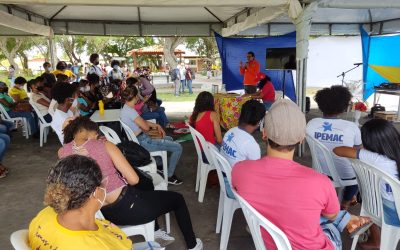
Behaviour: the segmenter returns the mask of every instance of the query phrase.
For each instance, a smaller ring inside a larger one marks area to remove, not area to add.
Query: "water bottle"
[[[99,108],[99,111],[100,115],[104,115],[104,104],[102,100],[99,100],[98,104]]]

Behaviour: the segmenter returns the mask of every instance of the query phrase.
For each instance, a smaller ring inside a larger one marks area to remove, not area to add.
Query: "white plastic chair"
[[[100,126],[99,128],[101,132],[105,135],[106,139],[116,145],[117,144],[121,143],[121,141],[119,137],[116,132],[112,129],[108,127],[104,126]]]
[[[31,133],[29,124],[26,118],[22,117],[19,117],[11,118],[8,113],[4,108],[3,105],[0,104],[0,111],[2,119],[13,122],[16,126],[17,127],[19,121],[21,123],[22,127],[22,132],[24,136],[28,139]]]
[[[153,151],[155,152],[150,152],[150,155],[153,157],[157,156],[161,157],[163,166],[163,172],[164,178],[167,184],[168,184],[168,160],[167,151]],[[121,120],[120,121],[121,125],[125,132],[129,140],[137,143],[140,144],[137,138],[131,128]]]
[[[240,208],[240,204],[236,200],[231,198],[227,195],[223,173],[224,172],[230,184],[231,182],[231,168],[229,163],[218,151],[213,144],[208,142],[208,146],[211,154],[211,160],[217,171],[219,181],[220,185],[220,191],[218,211],[217,221],[216,228],[216,233],[221,233],[220,250],[226,250],[228,244],[231,227],[233,216],[235,211]],[[222,233],[221,230],[221,221],[222,223]]]
[[[12,245],[15,250],[31,250],[29,243],[28,231],[27,229],[23,229],[14,232],[11,234],[10,239]]]
[[[334,187],[339,189],[338,196],[341,201],[342,195],[342,191],[344,187],[353,185],[357,185],[357,179],[351,180],[342,180],[339,175],[334,163],[333,156],[333,152],[320,142],[311,136],[306,134],[306,139],[310,149],[312,157],[312,168],[320,173],[331,177]],[[326,169],[323,168],[322,164],[326,165]],[[319,162],[322,158],[324,162]],[[328,170],[330,172],[325,172]]]
[[[33,108],[39,119],[40,137],[40,147],[44,146],[43,145],[43,141],[45,144],[47,141],[47,137],[50,130],[51,124],[51,123],[46,122],[42,114],[35,103],[31,100],[29,102],[30,104]]]
[[[262,236],[261,231],[261,227],[265,229],[273,239],[278,250],[291,250],[292,248],[288,239],[286,235],[276,226],[266,218],[257,211],[246,201],[237,193],[233,189],[233,192],[241,207],[245,217],[250,229],[252,237],[256,247],[256,250],[266,250],[266,248]]]
[[[154,231],[155,223],[156,222],[152,221],[150,222],[145,224],[132,226],[134,225],[127,226],[123,226],[117,225],[129,238],[129,236],[138,235],[143,235],[146,241],[154,241]],[[101,219],[105,219],[103,215],[100,210],[96,212],[96,218]]]
[[[386,190],[383,190],[380,184],[382,181],[388,183],[392,189],[393,195],[395,201],[396,211],[400,211],[400,181],[396,179],[374,166],[368,164],[356,159],[350,159],[351,162],[356,174],[362,199],[360,216],[369,216],[375,224],[381,227],[381,237],[380,250],[390,250],[395,249],[400,239],[400,227],[393,226],[386,224],[383,218],[383,212],[382,199],[381,194]],[[352,246],[351,250],[355,249],[358,241],[359,235],[356,235],[353,240]],[[400,218],[399,212],[397,212],[399,217]]]
[[[164,179],[158,174],[157,173],[157,167],[154,158],[152,158],[152,163],[149,164],[139,168],[142,170],[149,173],[152,177],[155,190],[162,190],[167,191],[168,189],[168,181]],[[112,129],[108,127],[104,126],[100,126],[99,128],[101,132],[105,135],[106,139],[114,144],[122,143],[119,137],[116,132]],[[166,215],[165,213],[166,227],[166,232],[170,234],[170,215],[168,212]]]
[[[206,141],[202,135],[199,132],[189,125],[189,128],[194,142],[198,157],[197,169],[196,182],[195,190],[199,192],[198,200],[199,202],[203,202],[205,193],[206,184],[208,176],[208,174],[210,171],[215,169],[215,167],[211,162],[211,155]],[[209,164],[204,163],[201,149],[200,145],[202,145],[202,148],[209,162]]]

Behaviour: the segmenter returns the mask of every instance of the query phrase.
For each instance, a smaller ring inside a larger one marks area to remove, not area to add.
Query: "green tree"
[[[15,61],[16,55],[17,57],[17,52],[23,43],[23,37],[19,37],[15,38],[11,37],[1,37],[0,40],[0,48],[4,57],[6,57],[10,64],[11,65],[13,65],[17,73],[19,69],[18,65]]]
[[[85,52],[87,45],[87,38],[83,36],[76,35],[76,36],[67,35],[63,35],[61,36],[56,36],[56,41],[57,43],[64,52],[67,57],[68,57],[70,62],[72,63],[76,61],[81,63],[81,55]]]
[[[186,47],[191,50],[197,52],[198,56],[202,56],[211,61],[212,64],[214,64],[215,60],[218,56],[218,48],[214,37],[191,37],[186,39]]]

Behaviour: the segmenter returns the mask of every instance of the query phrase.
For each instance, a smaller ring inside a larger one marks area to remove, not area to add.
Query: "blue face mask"
[[[114,65],[113,68],[113,69],[118,70],[119,66],[118,65]]]

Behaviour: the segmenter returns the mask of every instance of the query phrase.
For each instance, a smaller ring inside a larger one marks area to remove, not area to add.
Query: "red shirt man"
[[[342,244],[339,233],[346,227],[351,234],[350,229],[354,223],[358,223],[359,229],[366,228],[371,219],[366,219],[363,224],[360,217],[352,216],[345,211],[341,211],[334,187],[329,178],[311,169],[293,161],[295,147],[304,140],[306,132],[306,118],[297,105],[289,100],[283,99],[275,102],[265,117],[264,136],[268,139],[267,156],[255,161],[242,161],[234,165],[232,173],[232,184],[236,191],[258,211],[286,234],[294,250],[332,250],[341,248]],[[268,249],[276,249],[275,245],[267,232],[263,230],[263,239]],[[327,228],[330,230],[322,230]]]
[[[245,76],[243,81],[245,92],[248,94],[252,94],[256,92],[257,91],[258,75],[260,71],[260,65],[255,59],[254,53],[250,51],[250,52],[247,53],[247,61],[244,65],[243,62],[240,62],[240,74]]]

